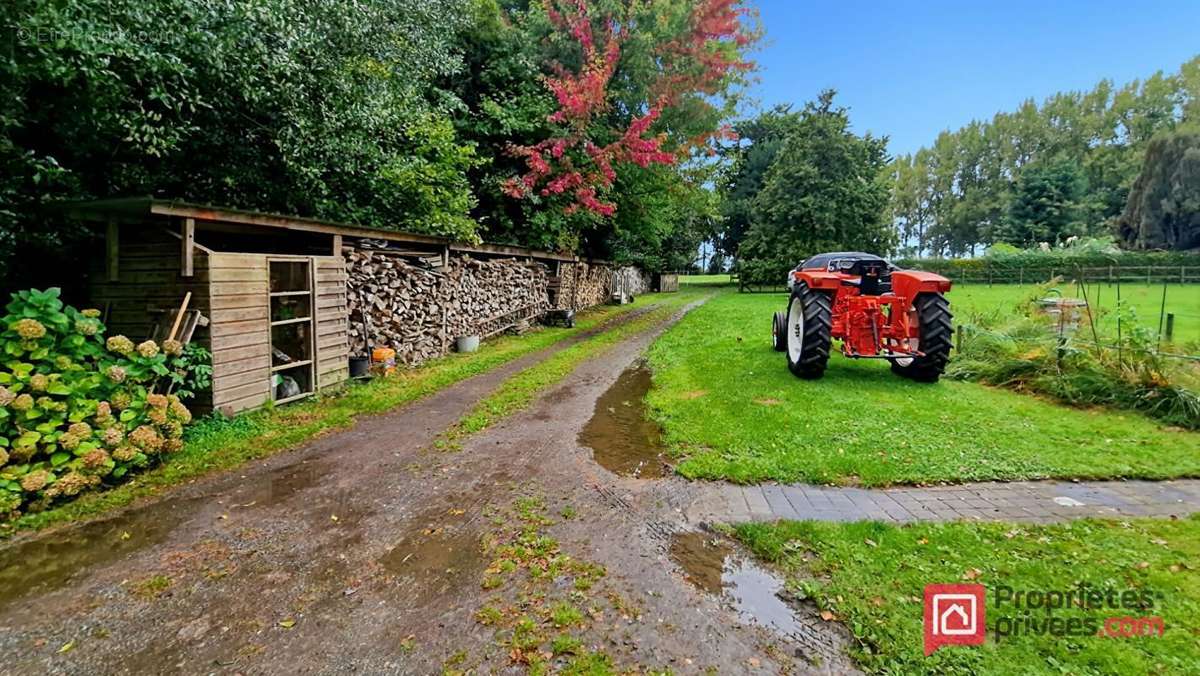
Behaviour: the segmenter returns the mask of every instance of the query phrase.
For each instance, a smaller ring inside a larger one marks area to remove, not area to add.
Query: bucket
[[[395,370],[396,362],[396,352],[392,349],[383,347],[379,347],[374,349],[371,356],[371,360],[375,368],[384,375],[389,375]]]
[[[473,335],[471,336],[462,336],[456,338],[456,350],[461,353],[468,353],[477,351],[480,343],[480,337]]]
[[[363,378],[367,376],[369,371],[370,360],[366,357],[354,356],[349,358],[349,373],[351,378]]]

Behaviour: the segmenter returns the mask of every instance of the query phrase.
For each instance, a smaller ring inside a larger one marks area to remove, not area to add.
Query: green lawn
[[[859,640],[853,655],[865,671],[879,673],[1004,674],[1200,674],[1200,575],[1196,562],[1200,555],[1200,516],[1180,520],[1078,521],[1063,525],[1034,526],[1006,524],[924,524],[901,527],[869,522],[846,524],[803,522],[739,525],[734,533],[761,558],[778,564],[788,577],[788,585],[843,622]],[[926,583],[978,583],[987,587],[987,639],[983,646],[945,646],[925,658],[922,628],[923,590]],[[1098,606],[1045,609],[1016,608],[1013,602],[999,603],[998,589],[1004,585],[1015,591],[1047,591],[1098,590],[1106,597]],[[1093,634],[1110,617],[1162,617],[1163,636],[1101,637]],[[1025,616],[1045,627],[1046,618],[1058,618],[1059,627],[1075,619],[1076,636],[1013,635],[1012,627]],[[1108,591],[1148,597],[1153,605],[1136,602],[1133,607],[1107,607]]]
[[[1168,429],[1138,414],[1068,408],[1028,395],[964,382],[916,383],[893,375],[884,360],[849,360],[834,354],[823,380],[803,381],[788,373],[784,356],[769,347],[771,313],[784,308],[785,296],[723,293],[688,315],[655,343],[649,353],[655,384],[648,398],[654,416],[663,424],[666,440],[682,458],[677,470],[686,477],[751,482],[767,480],[874,485],[1066,477],[1088,478],[1200,476],[1200,435]]]
[[[961,319],[968,319],[972,315],[998,312],[1007,314],[1036,291],[1034,285],[1017,285],[955,284],[949,296],[953,313]],[[1165,312],[1176,314],[1173,343],[1180,346],[1200,343],[1200,284],[1169,284],[1166,290]],[[1160,311],[1163,306],[1163,285],[1131,284],[1127,283],[1120,286],[1122,301],[1132,307],[1140,323],[1158,334]],[[1115,337],[1116,327],[1114,310],[1116,306],[1116,286],[1103,283],[1089,283],[1086,288],[1087,299],[1096,312],[1099,333]],[[1081,297],[1085,294],[1078,285],[1067,282],[1056,287],[1067,297]]]
[[[731,284],[731,275],[727,274],[707,274],[703,275],[679,275],[679,281],[681,286],[689,285],[696,286],[722,286]]]

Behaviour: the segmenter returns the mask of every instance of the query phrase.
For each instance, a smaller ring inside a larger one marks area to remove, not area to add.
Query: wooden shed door
[[[344,259],[339,256],[322,256],[313,258],[316,269],[317,290],[316,301],[317,312],[316,341],[318,387],[322,389],[344,382],[348,379],[348,361],[349,353],[348,334],[347,277]]]

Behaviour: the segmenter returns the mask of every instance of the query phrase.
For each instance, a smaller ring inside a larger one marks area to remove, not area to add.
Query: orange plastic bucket
[[[385,375],[389,375],[395,371],[396,365],[396,353],[394,349],[383,347],[378,347],[373,350],[371,357],[375,369]]]

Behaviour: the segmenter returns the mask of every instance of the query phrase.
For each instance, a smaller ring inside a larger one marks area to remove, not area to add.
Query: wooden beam
[[[322,222],[304,218],[295,217],[291,218],[273,215],[192,205],[182,203],[153,201],[149,207],[150,214],[193,218],[197,220],[223,222],[329,234],[339,234],[356,237],[441,245],[445,243],[445,238],[356,226]]]
[[[107,280],[111,282],[115,282],[119,280],[119,224],[113,220],[109,220],[106,224],[106,272]]]
[[[343,240],[343,236],[340,234],[334,234],[332,237],[332,256],[342,256]]]
[[[182,220],[181,247],[182,245],[182,276],[191,278],[194,274],[194,255],[195,233],[195,219],[189,217]]]

